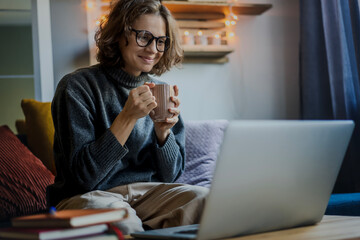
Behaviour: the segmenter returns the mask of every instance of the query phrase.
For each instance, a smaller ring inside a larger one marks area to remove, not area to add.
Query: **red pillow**
[[[43,164],[37,157],[33,155],[30,151],[7,126],[0,126],[0,220],[6,220],[18,216],[36,213],[46,209],[46,187],[54,182],[54,176]]]

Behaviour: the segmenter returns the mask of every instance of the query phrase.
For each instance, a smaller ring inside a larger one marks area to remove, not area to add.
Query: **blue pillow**
[[[186,164],[184,172],[176,182],[207,187],[210,187],[216,162],[217,157],[221,143],[222,143],[224,132],[228,124],[228,120],[204,120],[202,121],[185,121],[185,126],[186,140],[185,144],[186,152]]]

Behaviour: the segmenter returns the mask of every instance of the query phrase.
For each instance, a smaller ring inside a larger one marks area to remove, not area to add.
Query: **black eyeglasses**
[[[131,29],[132,32],[133,30],[136,34],[136,41],[139,47],[146,47],[150,45],[153,41],[155,38],[156,42],[156,47],[157,51],[162,52],[166,51],[169,47],[169,37],[165,36],[156,37],[150,32],[145,30],[141,30]]]

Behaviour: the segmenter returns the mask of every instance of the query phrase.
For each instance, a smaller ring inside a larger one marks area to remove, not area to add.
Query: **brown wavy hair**
[[[180,66],[183,58],[183,51],[180,45],[179,32],[176,23],[169,10],[158,0],[118,0],[112,2],[110,12],[107,17],[107,20],[101,23],[95,35],[96,44],[98,48],[97,55],[97,59],[102,65],[124,67],[124,61],[119,46],[120,37],[123,35],[128,39],[130,37],[131,27],[135,20],[140,16],[146,14],[151,14],[160,15],[164,20],[166,24],[166,34],[170,40],[169,48],[164,53],[160,60],[149,73],[154,74],[159,76],[167,71],[169,71],[172,66]]]

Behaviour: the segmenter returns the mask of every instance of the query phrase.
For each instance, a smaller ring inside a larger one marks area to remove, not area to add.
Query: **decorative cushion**
[[[185,126],[186,140],[185,144],[186,150],[186,166],[184,172],[176,182],[202,186],[210,188],[216,161],[220,146],[222,142],[224,132],[228,124],[228,120],[205,120],[203,121],[186,121]]]
[[[360,193],[341,193],[337,194],[332,194],[329,200],[329,201],[325,214],[328,215],[335,215],[356,216],[360,216]]]
[[[36,213],[46,209],[46,186],[54,182],[54,176],[42,163],[39,159],[30,152],[20,141],[12,131],[6,126],[0,126],[0,220],[6,220],[17,216]]]
[[[25,124],[27,139],[28,146],[34,155],[38,157],[49,170],[56,176],[56,171],[54,159],[53,155],[54,129],[51,112],[51,102],[41,102],[31,99],[24,99],[21,101],[21,105],[25,118]]]

